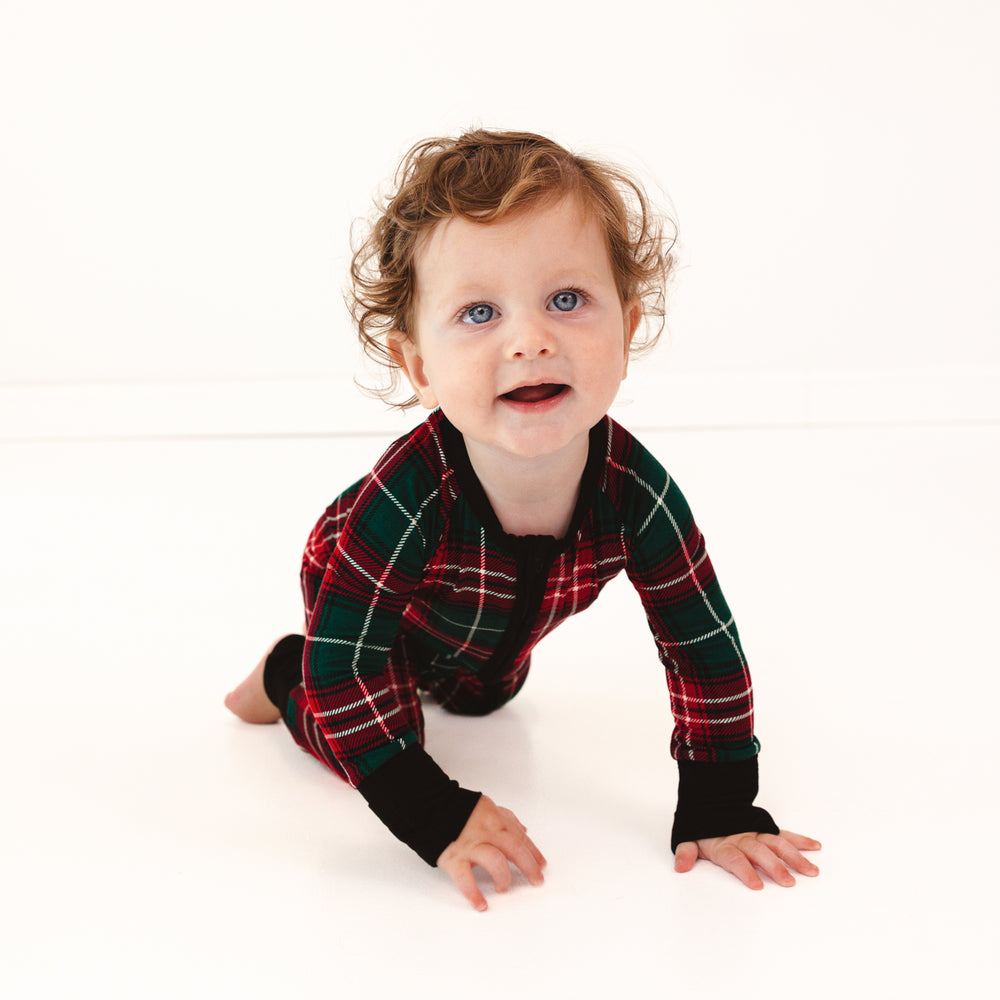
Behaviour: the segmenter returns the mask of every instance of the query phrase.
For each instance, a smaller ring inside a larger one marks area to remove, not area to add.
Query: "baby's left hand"
[[[732,873],[751,889],[759,890],[765,887],[755,868],[761,869],[777,884],[786,887],[795,886],[795,879],[789,868],[807,876],[817,876],[820,870],[801,854],[801,850],[818,850],[822,847],[818,841],[783,829],[779,835],[752,832],[679,843],[675,855],[675,872],[689,872],[699,858],[708,860]]]

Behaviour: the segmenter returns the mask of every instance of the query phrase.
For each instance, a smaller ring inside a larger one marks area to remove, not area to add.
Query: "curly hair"
[[[502,220],[541,201],[568,195],[579,197],[585,209],[595,214],[604,229],[611,264],[620,299],[639,298],[646,321],[645,337],[633,339],[633,354],[650,349],[663,329],[666,281],[673,267],[674,234],[665,237],[665,219],[654,211],[640,182],[616,166],[572,153],[546,137],[524,132],[473,130],[454,138],[430,138],[415,145],[403,159],[395,175],[393,191],[376,207],[378,214],[354,250],[350,270],[352,285],[348,301],[365,354],[389,370],[389,385],[365,390],[390,403],[399,385],[399,367],[385,341],[390,330],[413,336],[417,252],[430,231],[442,220],[457,217],[485,225]],[[391,404],[405,409],[418,403],[414,397]]]

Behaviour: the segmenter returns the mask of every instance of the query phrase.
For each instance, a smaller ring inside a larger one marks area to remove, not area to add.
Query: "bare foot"
[[[254,669],[225,699],[225,706],[242,720],[249,723],[263,724],[276,723],[280,718],[280,712],[266,696],[263,681],[264,666],[269,650]]]

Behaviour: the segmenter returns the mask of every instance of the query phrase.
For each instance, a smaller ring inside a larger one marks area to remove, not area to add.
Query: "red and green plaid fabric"
[[[624,569],[640,596],[667,680],[674,721],[670,753],[680,760],[719,762],[751,759],[760,748],[753,735],[751,682],[735,624],[686,501],[663,467],[620,425],[606,417],[591,432],[591,452],[571,535],[563,540],[506,536],[496,523],[472,471],[458,433],[439,411],[391,446],[369,474],[336,499],[313,530],[303,557],[302,583],[308,621],[303,676],[304,701],[294,725],[319,758],[334,760],[355,786],[393,756],[423,738],[418,686],[454,712],[485,712],[513,696],[525,681],[534,645],[561,622],[591,605],[605,584]]]

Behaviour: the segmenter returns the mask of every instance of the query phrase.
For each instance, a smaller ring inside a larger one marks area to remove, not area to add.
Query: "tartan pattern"
[[[355,786],[394,755],[424,738],[419,688],[451,711],[475,714],[488,711],[514,696],[526,679],[532,649],[545,634],[592,603],[607,582],[624,570],[640,595],[665,673],[675,721],[670,750],[675,758],[713,762],[748,759],[756,754],[750,680],[735,624],[686,501],[663,467],[626,431],[607,416],[598,427],[606,452],[597,485],[577,534],[561,542],[490,534],[475,514],[444,445],[444,416],[438,411],[393,444],[368,475],[334,500],[310,535],[304,554],[301,579],[308,620],[302,683],[289,724],[300,745],[343,774]],[[526,553],[546,542],[552,551],[541,605],[516,654],[495,677],[483,670],[509,625],[519,587],[525,587]]]

